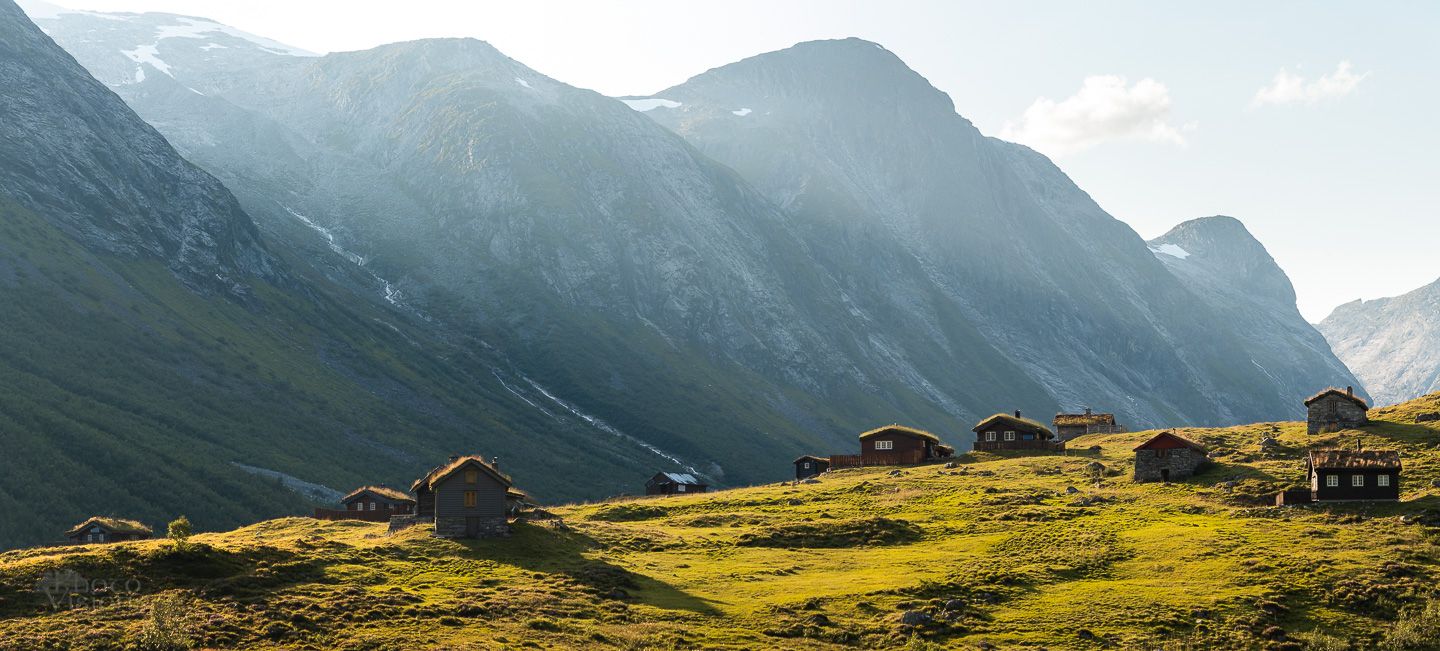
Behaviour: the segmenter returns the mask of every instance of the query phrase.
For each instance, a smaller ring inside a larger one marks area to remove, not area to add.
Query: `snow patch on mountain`
[[[1151,246],[1149,249],[1157,255],[1165,255],[1184,260],[1190,257],[1191,254],[1183,248],[1177,245],[1168,243],[1157,246]]]
[[[732,114],[742,117],[749,115],[753,111],[749,108],[742,108],[737,110],[732,111]]]
[[[637,99],[621,99],[626,105],[635,110],[641,112],[646,112],[658,108],[677,108],[683,105],[681,102],[660,98],[639,98]]]
[[[525,80],[519,77],[515,77],[514,81],[521,86],[527,89],[532,89],[531,84]]]
[[[142,45],[132,50],[121,51],[122,55],[142,65],[136,76],[137,82],[144,80],[143,65],[148,65],[173,78],[173,74],[169,65],[158,57],[158,44]]]

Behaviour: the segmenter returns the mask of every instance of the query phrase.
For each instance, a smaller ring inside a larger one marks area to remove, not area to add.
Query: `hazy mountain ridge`
[[[858,229],[890,240],[922,262],[923,273],[905,282],[929,283],[973,318],[986,337],[1067,405],[1106,404],[1140,422],[1230,422],[1272,413],[1298,414],[1294,385],[1350,379],[1323,344],[1259,339],[1230,323],[1225,302],[1197,312],[1187,279],[1169,274],[1134,231],[1108,215],[1046,158],[1021,146],[985,137],[955,111],[950,100],[881,46],[857,39],[806,43],[717,68],[652,96],[669,102],[643,111],[745,176],[791,214],[817,230]],[[1296,376],[1279,382],[1235,352],[1258,356],[1299,355],[1302,362],[1278,372]],[[1277,317],[1291,330],[1314,332],[1295,312],[1293,296]],[[844,268],[848,252],[842,251],[826,262],[832,269]],[[1267,255],[1253,263],[1274,265]]]
[[[1400,296],[1364,301],[1358,300],[1339,306],[1317,326],[1338,355],[1354,370],[1380,404],[1393,404],[1440,390],[1440,280]]]

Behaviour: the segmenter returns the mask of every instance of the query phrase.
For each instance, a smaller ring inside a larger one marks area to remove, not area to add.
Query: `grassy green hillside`
[[[344,491],[365,483],[406,484],[456,451],[501,456],[508,470],[537,477],[532,490],[552,498],[594,495],[588,472],[627,479],[653,472],[633,446],[546,414],[511,394],[496,379],[487,360],[464,341],[440,340],[437,329],[413,327],[402,314],[365,303],[319,277],[296,278],[294,286],[275,286],[251,279],[242,297],[203,295],[188,288],[158,260],[96,255],[44,219],[0,198],[0,422],[0,514],[0,548],[63,542],[62,532],[90,515],[118,515],[156,525],[186,512],[201,530],[227,529],[269,517],[306,512],[314,502],[269,478],[248,473],[235,464],[259,467]],[[585,455],[546,455],[552,449],[585,449]],[[296,276],[311,272],[296,262]]]
[[[761,486],[702,495],[554,507],[553,516],[519,522],[509,540],[439,541],[416,529],[390,537],[382,525],[282,519],[195,538],[193,549],[177,551],[161,540],[101,547],[36,549],[0,554],[0,649],[152,647],[411,649],[568,648],[791,648],[1310,649],[1433,648],[1440,630],[1440,602],[1431,601],[1440,574],[1437,523],[1440,428],[1413,424],[1415,414],[1440,410],[1439,394],[1374,414],[1381,422],[1363,432],[1369,446],[1404,450],[1403,502],[1280,508],[1269,506],[1272,493],[1301,476],[1306,446],[1354,443],[1355,431],[1309,438],[1296,422],[1183,432],[1214,449],[1217,463],[1192,481],[1167,485],[1130,483],[1129,450],[1148,433],[1080,438],[1075,449],[1101,446],[1098,453],[1032,457],[966,456],[955,469],[936,466],[832,472],[813,484]],[[66,572],[110,582],[110,590],[37,591],[35,586]],[[1086,466],[1098,460],[1109,470],[1096,484]],[[1270,435],[1283,445],[1267,454],[1258,444]]]

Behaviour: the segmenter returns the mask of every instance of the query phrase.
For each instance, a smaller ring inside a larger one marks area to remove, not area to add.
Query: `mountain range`
[[[1440,280],[1400,296],[1367,301],[1355,301],[1339,306],[1317,326],[1338,356],[1348,364],[1380,403],[1393,404],[1440,390]]]
[[[570,499],[633,491],[653,469],[692,469],[719,486],[779,479],[796,453],[848,451],[856,431],[897,420],[930,428],[963,447],[973,421],[995,411],[1053,412],[1090,406],[1118,413],[1130,426],[1217,425],[1298,417],[1302,398],[1321,386],[1359,383],[1297,312],[1289,279],[1236,219],[1190,221],[1151,243],[1108,214],[1040,153],[980,134],[944,94],[880,45],[855,39],[806,43],[725,66],[649,96],[613,99],[542,76],[479,40],[433,39],[320,57],[195,16],[31,10],[44,34],[7,0],[0,0],[0,80],[26,91],[0,101],[0,195],[9,207],[0,266],[44,256],[43,270],[0,272],[0,290],[25,309],[7,316],[6,374],[43,374],[58,392],[48,403],[22,379],[7,394],[41,415],[8,423],[32,445],[20,458],[65,460],[0,483],[0,496],[55,475],[96,475],[115,486],[113,498],[67,493],[0,542],[25,541],[95,509],[172,512],[197,501],[173,489],[223,477],[225,507],[202,502],[199,524],[214,527],[304,504],[291,489],[407,479],[450,450],[493,454],[542,499]],[[125,434],[106,431],[109,415],[74,425],[67,399],[130,416]],[[112,464],[94,450],[115,448],[127,461]]]

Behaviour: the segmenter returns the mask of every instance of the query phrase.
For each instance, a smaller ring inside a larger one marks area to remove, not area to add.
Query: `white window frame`
[[[1340,483],[1340,479],[1338,474],[1330,474],[1325,476],[1326,486],[1332,488],[1339,487]]]
[[[1352,476],[1352,487],[1362,487],[1362,488],[1366,486],[1365,478],[1365,474],[1356,474]]]
[[[894,441],[888,440],[879,440],[875,442],[875,450],[894,450]]]
[[[369,502],[369,510],[374,512],[377,508],[377,503],[373,501]]]
[[[676,487],[676,492],[680,492],[681,493],[686,492],[687,486],[684,484],[677,484]]]
[[[1386,474],[1382,474],[1377,476],[1377,487],[1390,487],[1390,476]]]
[[[996,432],[990,431],[985,433],[985,440],[991,442],[996,441],[997,437]]]
[[[811,462],[809,461],[804,461],[802,465],[803,470],[804,469],[810,469],[811,467]]]
[[[1004,440],[1008,442],[1016,440],[1016,432],[1012,431],[1005,431],[1004,434]]]

